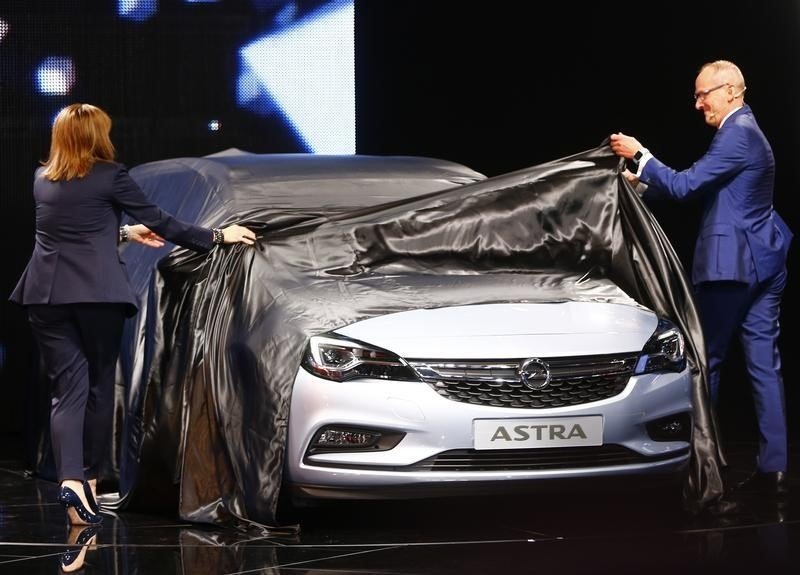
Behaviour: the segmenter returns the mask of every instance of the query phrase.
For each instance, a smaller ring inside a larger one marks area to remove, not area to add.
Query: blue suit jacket
[[[751,283],[765,280],[783,269],[793,234],[772,206],[775,168],[773,153],[749,106],[745,105],[730,116],[717,131],[707,152],[687,170],[677,172],[652,157],[643,168],[639,179],[649,185],[644,197],[670,197],[677,200],[700,196],[703,203],[701,225],[693,258],[692,279],[695,284],[706,281],[733,280]]]
[[[118,238],[121,213],[125,212],[169,241],[196,251],[209,251],[213,246],[212,230],[180,221],[150,202],[122,165],[114,162],[97,162],[85,177],[66,181],[50,181],[41,176],[42,168],[37,171],[34,183],[36,218],[35,246],[28,264],[9,299],[19,304],[122,303],[128,304],[130,315],[136,312],[137,302],[118,252]]]

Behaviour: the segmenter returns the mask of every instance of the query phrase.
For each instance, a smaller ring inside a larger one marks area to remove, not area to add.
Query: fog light
[[[320,433],[314,443],[314,447],[368,447],[375,444],[380,437],[380,433],[375,433],[359,431],[355,431],[336,429],[326,429]]]
[[[689,442],[691,438],[691,417],[689,412],[682,412],[684,413],[675,414],[652,421],[646,424],[647,431],[651,438],[656,441],[682,441]]]
[[[400,432],[375,429],[354,428],[341,426],[327,426],[318,431],[309,445],[308,454],[336,451],[359,451],[363,450],[378,451],[391,449],[398,444],[405,434]]]

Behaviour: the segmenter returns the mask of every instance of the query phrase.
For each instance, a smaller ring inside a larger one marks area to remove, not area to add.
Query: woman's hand
[[[243,226],[237,224],[233,224],[229,226],[221,229],[223,236],[223,243],[227,244],[240,243],[244,243],[248,245],[254,245],[256,238],[255,232]]]
[[[127,230],[127,237],[128,241],[136,242],[150,247],[157,248],[162,247],[165,243],[164,239],[159,235],[151,230],[143,224],[136,224],[124,226]]]

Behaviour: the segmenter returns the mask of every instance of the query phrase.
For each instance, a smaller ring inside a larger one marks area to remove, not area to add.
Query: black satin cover
[[[122,254],[143,305],[126,329],[118,391],[118,419],[109,457],[109,476],[119,481],[119,508],[142,509],[177,505],[182,519],[223,525],[293,530],[277,514],[292,386],[308,336],[370,317],[415,308],[470,303],[535,299],[543,287],[557,287],[564,277],[588,273],[609,277],[634,299],[676,322],[684,330],[693,377],[694,424],[691,463],[684,497],[688,510],[700,511],[723,495],[721,468],[724,463],[706,390],[706,362],[700,325],[685,272],[657,221],[619,173],[621,165],[604,141],[598,148],[490,179],[442,161],[443,179],[433,185],[423,180],[393,187],[387,195],[365,195],[329,176],[319,180],[288,160],[285,173],[267,178],[258,172],[261,156],[231,152],[209,157],[156,162],[131,169],[131,174],[159,204],[181,218],[215,226],[238,220],[261,235],[256,247],[226,246],[205,254],[127,246]],[[342,164],[342,178],[358,164],[343,157],[331,158],[326,166]]]

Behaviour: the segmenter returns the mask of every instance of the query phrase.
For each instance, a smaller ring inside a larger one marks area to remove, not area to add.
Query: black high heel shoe
[[[69,508],[73,508],[84,525],[95,525],[102,522],[102,516],[97,513],[92,512],[86,508],[76,492],[67,486],[62,486],[59,491],[58,500],[66,510],[69,518]],[[70,523],[80,525],[81,523],[72,521],[70,517]]]
[[[96,535],[100,529],[100,525],[89,525],[91,526],[78,527],[74,526],[70,528],[67,544],[71,546],[68,550],[61,554],[60,561],[61,571],[67,573],[80,570],[84,565],[86,553]],[[77,530],[77,536],[74,534]]]

